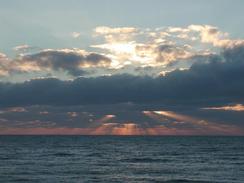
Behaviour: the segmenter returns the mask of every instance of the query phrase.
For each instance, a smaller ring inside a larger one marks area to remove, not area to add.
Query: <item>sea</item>
[[[177,183],[244,183],[244,137],[227,137],[213,136],[209,137],[191,136],[0,136],[0,183],[33,183],[91,183],[95,182],[114,183],[146,183],[148,182]]]

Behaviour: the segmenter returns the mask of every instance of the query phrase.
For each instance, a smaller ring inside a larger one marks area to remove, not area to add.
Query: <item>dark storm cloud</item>
[[[111,60],[105,56],[96,53],[92,53],[86,54],[75,51],[55,50],[45,50],[38,53],[24,56],[20,61],[22,63],[33,63],[37,65],[38,67],[43,68],[49,68],[53,70],[59,71],[60,70],[67,71],[70,75],[77,76],[86,74],[86,72],[83,67],[91,67],[98,66],[101,64],[106,65],[111,63]]]
[[[72,81],[63,81],[56,79],[38,79],[15,84],[5,83],[0,83],[0,102],[1,106],[9,106],[40,105],[76,105],[99,104],[108,104],[132,102],[135,103],[167,103],[172,104],[199,103],[210,106],[211,102],[244,102],[244,84],[243,80],[244,76],[244,47],[240,46],[232,48],[226,49],[223,53],[218,56],[214,56],[206,57],[206,62],[196,63],[188,70],[183,71],[179,70],[174,71],[168,74],[164,77],[157,77],[157,78],[126,75],[122,75],[106,76],[94,78],[79,78]],[[64,67],[67,65],[56,63],[51,67]],[[76,64],[77,56],[68,56]],[[92,60],[98,60],[89,58]],[[44,62],[43,64],[49,64]]]

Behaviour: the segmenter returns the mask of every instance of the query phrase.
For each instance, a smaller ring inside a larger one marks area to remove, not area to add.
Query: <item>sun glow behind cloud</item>
[[[97,1],[95,6],[93,1],[55,2],[48,2],[44,0],[37,4],[30,1],[15,6],[10,1],[2,1],[0,8],[1,41],[0,60],[0,134],[57,134],[106,135],[244,135],[244,96],[244,44],[242,7],[244,3],[236,3],[226,2],[221,4],[212,0],[210,9],[208,3],[189,3],[157,1],[153,3],[145,1],[139,3],[130,1],[120,3]],[[224,17],[224,21],[214,18],[213,15]]]
[[[82,82],[81,87],[85,83],[88,87],[92,86],[93,91],[99,83],[93,82],[97,79],[74,79],[83,76],[93,76],[93,73],[103,77],[100,82],[104,80],[105,88],[100,86],[103,91],[110,93],[106,90],[116,84],[113,80],[113,75],[124,73],[128,74],[139,75],[148,69],[150,78],[161,77],[154,79],[150,79],[151,82],[146,82],[148,86],[161,88],[161,85],[172,86],[168,84],[167,76],[174,72],[173,78],[180,74],[197,72],[191,66],[197,62],[203,62],[207,64],[210,60],[218,59],[219,63],[230,62],[228,55],[237,49],[244,44],[243,40],[229,38],[229,34],[221,31],[216,27],[208,25],[192,25],[184,27],[168,27],[152,29],[127,27],[97,27],[94,31],[94,39],[98,39],[95,44],[90,44],[90,51],[78,48],[50,49],[42,49],[32,53],[31,50],[32,47],[26,44],[20,45],[14,48],[18,54],[16,58],[9,58],[4,54],[0,53],[0,73],[3,77],[20,74],[24,75],[28,74],[43,73],[47,74],[58,73],[65,74],[68,76],[72,76],[70,82],[65,83],[68,87],[60,87],[66,90],[75,83]],[[154,110],[150,111],[143,111],[142,114],[150,119],[143,122],[132,119],[121,120],[118,114],[114,114],[110,111],[102,116],[87,116],[81,119],[90,123],[82,128],[66,125],[56,126],[57,122],[47,121],[43,121],[38,119],[30,120],[25,124],[19,121],[9,126],[5,126],[0,133],[22,133],[22,131],[28,134],[35,133],[39,134],[44,132],[46,128],[46,134],[57,134],[62,133],[71,134],[106,135],[178,135],[235,134],[243,134],[242,130],[233,125],[213,122],[171,111],[161,110]],[[201,109],[207,110],[244,111],[243,105],[238,104],[218,107],[209,107]],[[70,122],[80,118],[82,114],[76,111],[67,111],[65,114]],[[144,83],[143,77],[134,76],[130,78],[137,83],[131,83],[130,88],[138,83],[132,92],[137,91],[137,87],[142,87],[141,82]],[[13,108],[6,111],[1,111],[1,114],[12,113],[28,113],[21,108]],[[118,76],[118,80],[122,84],[131,82],[129,80],[123,80],[123,76]],[[52,114],[48,111],[44,113],[39,111],[40,115],[47,117]],[[72,37],[77,38],[82,35],[78,32],[73,32]],[[111,88],[111,90],[117,91],[112,94],[120,93],[119,87]],[[6,125],[6,119],[2,118],[2,126]],[[222,50],[226,51],[226,55],[219,53]],[[26,125],[27,129],[21,128],[21,125]],[[123,99],[130,102],[133,98]],[[42,79],[46,77],[38,76]],[[87,88],[82,88],[83,92]],[[31,80],[26,83],[32,83]],[[100,100],[101,96],[96,99]]]
[[[89,121],[86,126],[82,127],[72,127],[67,124],[65,125],[60,125],[56,122],[51,121],[33,120],[17,121],[12,124],[0,117],[0,134],[25,134],[34,135],[43,134],[56,135],[60,134],[67,135],[126,135],[124,136],[133,135],[234,135],[243,134],[243,129],[236,126],[212,122],[187,115],[180,114],[172,111],[164,111],[141,111],[142,116],[148,117],[154,121],[146,120],[147,122],[142,123],[141,121],[129,121],[130,118],[126,121],[120,119],[119,116],[112,114],[107,114],[97,118],[95,114],[84,112],[85,113],[75,112],[68,112],[64,114],[71,120],[69,123],[74,123],[74,121],[83,115],[88,117],[81,119]],[[1,112],[2,115],[11,114],[19,115],[31,113],[31,109],[22,108],[9,108]],[[53,116],[52,112],[41,113],[37,111],[42,117],[44,114],[46,120],[48,116]]]
[[[160,120],[165,119],[161,116],[175,120],[177,120],[171,124],[189,124],[193,126],[192,132],[196,131],[199,135],[202,134],[212,134],[210,133],[217,134],[242,134],[243,132],[243,130],[234,125],[228,125],[220,124],[204,120],[195,118],[190,116],[179,114],[172,111],[143,111],[144,114],[154,119],[162,121]],[[159,117],[157,116],[158,114],[159,116]]]
[[[24,44],[13,47],[17,54],[17,58],[11,58],[0,52],[0,74],[3,79],[11,80],[11,78],[19,78],[42,77],[47,75],[58,76],[62,78],[72,79],[79,76],[96,76],[126,73],[137,75],[144,74],[154,76],[163,75],[160,73],[167,73],[182,68],[189,69],[193,63],[197,62],[195,58],[203,56],[208,56],[215,55],[223,49],[230,48],[235,46],[244,44],[243,39],[231,39],[228,33],[221,31],[217,27],[209,25],[191,25],[183,27],[143,28],[131,27],[105,27],[107,26],[96,27],[93,32],[91,44],[89,46],[89,51],[79,48],[47,49],[41,49],[31,45]],[[81,32],[70,32],[74,38],[81,38]]]

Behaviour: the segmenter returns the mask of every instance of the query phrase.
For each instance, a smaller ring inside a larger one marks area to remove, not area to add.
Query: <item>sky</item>
[[[150,1],[136,0],[89,0],[68,0],[39,1],[27,0],[0,1],[0,134],[16,134],[105,135],[244,135],[244,125],[243,121],[244,113],[244,33],[242,22],[244,23],[243,0],[203,0],[154,0]]]

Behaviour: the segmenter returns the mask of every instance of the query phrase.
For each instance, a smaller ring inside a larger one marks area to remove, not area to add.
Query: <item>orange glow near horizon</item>
[[[132,123],[126,123],[128,124],[123,124],[119,126],[112,129],[112,134],[115,135],[145,135],[145,133],[143,129],[136,124]]]
[[[173,119],[172,123],[167,123],[167,126],[163,125],[158,125],[150,126],[150,125],[146,127],[134,122],[116,123],[118,122],[109,122],[109,120],[116,117],[115,115],[109,114],[96,121],[95,120],[96,125],[83,128],[59,127],[34,127],[24,128],[18,127],[0,128],[0,135],[122,135],[120,136],[141,135],[244,135],[244,129],[238,127],[233,125],[221,124],[199,119],[186,115],[176,113],[172,111],[143,111],[142,113],[147,116],[155,120],[162,122],[166,121],[169,122],[169,119]],[[184,127],[184,123],[189,125],[192,127]],[[177,126],[177,124],[183,124],[183,126]]]
[[[45,127],[27,128],[5,128],[0,130],[0,135],[110,135],[129,136],[134,135],[138,136],[143,135],[153,135],[151,136],[159,135],[163,135],[161,136],[168,135],[244,135],[244,130],[239,128],[227,125],[212,125],[205,128],[199,129],[183,129],[172,127],[166,127],[162,125],[155,126],[151,127],[142,127],[136,124],[130,124],[132,123],[125,124],[107,123],[109,124],[104,124],[98,127],[92,128],[80,128],[58,127],[53,127],[49,128]]]
[[[182,130],[172,129],[162,126],[157,126],[146,128],[140,127],[139,125],[130,123],[126,124],[107,123],[95,128],[76,128],[60,127],[44,128],[46,127],[26,128],[5,128],[0,130],[0,135],[109,135],[128,136],[132,136],[137,135],[135,136],[146,135],[195,135],[197,134],[192,134],[192,132],[186,130]]]

